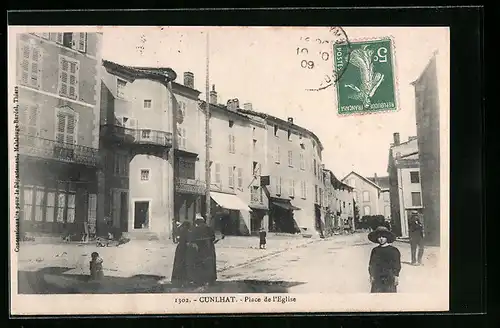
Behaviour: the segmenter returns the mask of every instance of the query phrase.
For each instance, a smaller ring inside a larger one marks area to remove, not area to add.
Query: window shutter
[[[75,33],[78,34],[78,37],[76,38],[77,42],[77,50],[81,52],[86,52],[87,37],[87,33]]]
[[[78,99],[79,73],[79,62],[75,61],[77,62],[70,62],[69,65],[70,69],[69,80],[69,95],[71,98]]]
[[[24,84],[28,84],[29,79],[30,61],[30,45],[26,43],[21,43],[20,52],[21,52],[20,56],[21,60],[20,65],[20,75],[21,83]]]
[[[27,134],[34,136],[36,136],[38,131],[38,125],[39,117],[38,106],[36,105],[31,105],[33,106],[29,106],[28,116],[27,129]]]
[[[18,107],[19,112],[19,116],[20,130],[21,134],[23,134],[27,132],[26,130],[27,128],[29,112],[29,106],[25,104],[21,103],[20,103]]]
[[[67,95],[68,93],[68,62],[62,57],[60,57],[59,66],[59,94],[62,95]]]
[[[62,113],[57,113],[57,123],[56,137],[56,141],[61,142],[65,142],[65,136],[64,138],[65,133],[66,123],[66,116]]]
[[[63,33],[55,33],[56,35],[55,37],[57,38],[55,39],[57,43],[63,44]]]

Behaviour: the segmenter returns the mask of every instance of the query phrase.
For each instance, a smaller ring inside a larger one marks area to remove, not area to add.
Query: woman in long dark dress
[[[188,235],[190,231],[191,227],[190,222],[186,221],[180,225],[178,233],[178,242],[175,253],[172,274],[171,279],[172,283],[178,284],[182,286],[188,282],[187,269],[188,262],[187,259],[188,254],[187,249]]]
[[[216,265],[215,240],[215,234],[213,229],[205,223],[204,218],[198,215],[195,220],[195,225],[191,231],[188,241],[188,274],[189,280],[197,285],[204,285],[213,284],[217,278]]]

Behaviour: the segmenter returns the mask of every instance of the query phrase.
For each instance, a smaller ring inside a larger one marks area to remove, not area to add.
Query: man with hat
[[[371,284],[371,293],[396,293],[399,280],[399,275],[401,268],[400,253],[398,249],[390,244],[395,241],[395,235],[390,230],[383,226],[379,226],[373,231],[368,234],[368,239],[373,242],[379,244],[378,246],[372,249],[369,264],[369,272]]]
[[[424,251],[424,229],[423,224],[418,211],[412,211],[411,214],[408,225],[409,225],[409,234],[411,250],[411,265],[422,265],[422,259]],[[417,252],[417,247],[418,249],[418,255]]]

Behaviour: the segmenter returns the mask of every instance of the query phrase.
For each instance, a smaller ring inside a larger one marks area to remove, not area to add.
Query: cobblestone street
[[[363,293],[369,290],[367,268],[368,258],[373,245],[366,240],[366,234],[355,234],[344,236],[335,236],[324,240],[283,237],[276,236],[270,239],[266,250],[261,250],[256,247],[257,239],[252,237],[229,237],[217,244],[217,258],[219,278],[215,286],[204,288],[177,289],[169,284],[175,245],[158,242],[134,241],[118,247],[99,248],[89,245],[22,245],[19,260],[19,293],[126,293],[149,292],[159,293],[178,292],[209,292],[246,293],[250,292],[309,293]],[[424,293],[440,290],[440,272],[437,267],[438,261],[437,250],[429,248],[426,253],[424,267],[415,267],[408,265],[409,245],[404,243],[396,243],[402,254],[403,267],[400,280],[399,292]],[[104,259],[105,279],[102,283],[87,283],[89,258],[92,251],[98,251]]]

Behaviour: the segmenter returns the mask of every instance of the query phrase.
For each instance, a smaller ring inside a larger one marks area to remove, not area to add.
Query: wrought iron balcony
[[[64,162],[82,164],[92,166],[97,166],[99,163],[99,158],[98,149],[84,146],[66,143],[48,139],[41,138],[29,135],[19,135],[19,152],[24,155],[48,159],[58,160]]]
[[[205,194],[206,186],[204,182],[200,180],[194,179],[190,179],[186,178],[176,177],[175,180],[175,191],[181,193],[186,193],[190,194],[203,195]]]
[[[102,128],[101,133],[106,136],[114,139],[121,142],[130,143],[141,145],[153,145],[167,147],[172,147],[173,141],[173,136],[171,132],[167,132],[163,131],[147,129],[133,129],[120,126],[116,125],[103,125]]]

